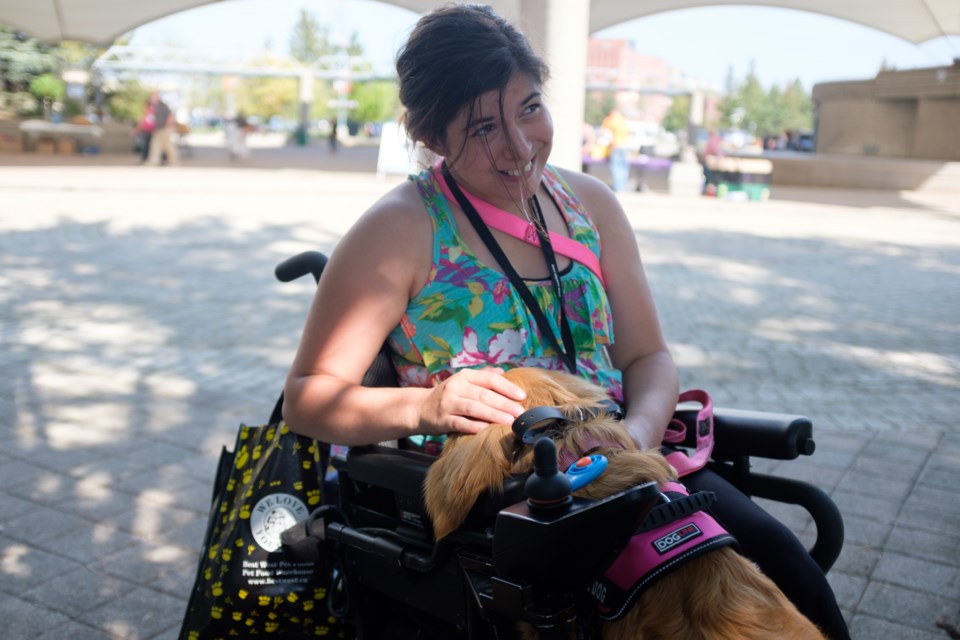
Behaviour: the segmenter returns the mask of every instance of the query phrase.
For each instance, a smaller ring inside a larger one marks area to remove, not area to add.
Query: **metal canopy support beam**
[[[515,20],[525,32],[535,50],[543,56],[550,68],[551,78],[545,90],[554,125],[554,139],[551,164],[578,171],[582,165],[581,149],[583,132],[588,33],[590,14],[590,0],[565,0],[561,3],[549,0],[519,0],[519,19]]]

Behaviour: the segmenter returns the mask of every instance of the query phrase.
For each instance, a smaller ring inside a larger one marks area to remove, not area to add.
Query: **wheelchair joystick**
[[[572,501],[572,487],[570,479],[558,471],[556,448],[553,440],[548,437],[542,437],[534,444],[534,471],[525,483],[525,491],[528,499],[527,504],[532,510],[551,510],[569,506]]]

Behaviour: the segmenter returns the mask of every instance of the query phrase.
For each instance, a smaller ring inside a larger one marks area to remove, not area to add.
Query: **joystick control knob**
[[[553,509],[569,505],[572,501],[571,495],[572,489],[570,479],[558,471],[556,448],[553,440],[548,437],[542,437],[537,440],[534,446],[534,471],[525,484],[525,491],[528,498],[528,505],[533,509]]]

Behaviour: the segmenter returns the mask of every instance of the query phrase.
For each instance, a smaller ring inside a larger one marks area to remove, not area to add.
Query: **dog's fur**
[[[608,640],[676,640],[709,638],[719,640],[768,640],[772,638],[795,640],[826,640],[822,634],[755,565],[729,547],[723,547],[694,559],[659,580],[642,594],[630,611],[621,620],[604,624],[603,637]],[[425,503],[438,540],[460,526],[479,495],[489,488],[500,487],[509,475],[533,470],[533,446],[524,446],[520,452],[510,424],[494,424],[476,435],[451,435],[439,460],[430,468],[425,485]],[[603,415],[569,427],[557,441],[557,448],[583,453],[582,438],[587,433],[597,440],[617,444],[599,451],[610,460],[606,472],[576,494],[596,499],[651,480],[662,485],[678,476],[658,450],[639,451],[622,423]],[[556,406],[567,416],[577,415],[576,406],[594,406],[606,397],[604,390],[581,378],[567,374],[530,368],[510,370],[506,376],[527,391],[525,407]]]

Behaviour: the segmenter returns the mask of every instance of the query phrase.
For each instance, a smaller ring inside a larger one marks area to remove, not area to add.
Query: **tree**
[[[152,92],[135,80],[125,80],[109,93],[106,103],[108,112],[113,120],[118,122],[137,123],[142,117],[146,108],[146,102]]]
[[[811,129],[813,125],[813,106],[810,96],[803,87],[800,81],[796,80],[784,90],[774,86],[768,90],[764,89],[751,64],[751,69],[742,82],[737,83],[731,73],[728,77],[728,91],[717,107],[720,114],[720,126],[745,129],[756,136],[779,135],[787,129],[796,130]]]
[[[690,101],[690,96],[686,95],[681,95],[674,97],[668,110],[661,124],[665,130],[673,132],[684,131],[687,129],[689,123]]]
[[[303,64],[308,65],[312,64],[320,57],[332,53],[327,29],[321,27],[314,15],[305,9],[301,9],[299,18],[293,28],[289,45],[291,56]]]
[[[266,121],[273,116],[279,116],[292,120],[297,118],[299,93],[296,79],[287,77],[248,78],[240,83],[237,92],[237,108],[248,116],[255,115]]]
[[[603,92],[587,92],[585,99],[584,118],[587,123],[593,126],[599,126],[608,113],[614,108],[616,101],[614,93],[609,91]]]
[[[39,75],[56,72],[58,65],[57,56],[52,48],[9,28],[0,27],[0,91],[22,92],[27,90],[31,81]]]
[[[352,114],[354,120],[360,123],[371,122],[383,122],[395,118],[397,114],[399,104],[397,83],[385,81],[373,81],[355,84],[350,97],[358,103]]]
[[[34,78],[30,83],[29,90],[36,98],[46,101],[53,101],[58,100],[64,96],[65,90],[64,82],[52,74],[46,73]]]

